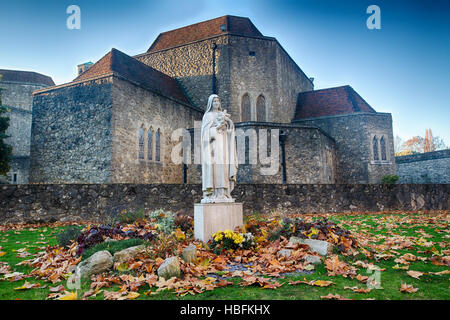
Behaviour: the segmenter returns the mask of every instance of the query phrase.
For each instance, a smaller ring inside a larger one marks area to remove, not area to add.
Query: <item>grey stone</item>
[[[322,263],[322,259],[321,261],[320,257],[313,255],[308,255],[305,257],[305,261],[314,265],[317,265]]]
[[[187,247],[183,249],[182,256],[184,261],[188,263],[195,263],[195,262],[197,258],[197,249],[195,245],[192,244]]]
[[[333,246],[333,245],[325,241],[318,240],[312,239],[303,239],[296,237],[291,237],[289,241],[292,245],[299,244],[306,244],[310,246],[310,250],[319,254],[323,256],[325,256],[330,253],[332,252]]]
[[[291,256],[293,250],[289,249],[282,249],[278,251],[278,254],[281,256],[287,257]]]
[[[113,265],[113,259],[112,255],[107,250],[97,252],[87,259],[79,263],[76,269],[76,274],[80,276],[81,278],[88,277],[94,274],[102,273],[108,271]]]
[[[114,262],[118,262],[120,263],[128,261],[128,260],[133,258],[137,255],[143,252],[145,252],[145,246],[143,245],[138,245],[140,246],[136,246],[132,247],[119,251],[114,254]]]
[[[177,257],[171,257],[164,260],[164,261],[158,269],[157,272],[158,276],[163,278],[167,280],[173,277],[175,277],[179,278],[181,275],[181,273],[179,261]]]

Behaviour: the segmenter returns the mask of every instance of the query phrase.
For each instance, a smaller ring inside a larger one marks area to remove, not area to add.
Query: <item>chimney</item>
[[[78,75],[80,75],[89,69],[93,64],[92,62],[87,62],[82,64],[81,64],[77,66],[78,71]]]

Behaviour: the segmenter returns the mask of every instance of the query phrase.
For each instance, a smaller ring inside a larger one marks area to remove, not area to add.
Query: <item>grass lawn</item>
[[[265,289],[258,286],[240,287],[241,278],[232,278],[234,284],[194,295],[177,296],[171,289],[148,295],[144,294],[151,288],[146,284],[141,287],[137,299],[293,299],[318,299],[331,293],[347,299],[374,299],[378,300],[395,299],[435,299],[446,300],[450,299],[448,267],[448,259],[444,259],[445,263],[437,263],[429,259],[433,256],[438,257],[450,256],[448,247],[450,235],[447,214],[442,212],[438,214],[410,213],[392,213],[341,215],[330,215],[329,218],[349,230],[363,247],[379,253],[378,258],[368,258],[361,253],[355,256],[347,256],[339,255],[339,259],[351,265],[357,261],[371,263],[381,269],[376,278],[374,271],[368,273],[364,267],[357,266],[357,273],[363,276],[371,276],[380,282],[381,289],[373,289],[367,293],[358,293],[344,287],[367,288],[366,283],[340,275],[330,277],[324,263],[317,266],[314,273],[291,275],[273,279],[283,285],[275,289]],[[50,246],[56,245],[56,234],[67,227],[39,227],[34,229],[27,228],[22,230],[7,230],[0,233],[0,268],[8,264],[12,272],[30,273],[33,268],[23,265],[16,266],[22,261],[32,259],[34,255]],[[17,281],[3,280],[0,273],[0,300],[7,300],[45,300],[50,293],[50,287],[61,285],[67,286],[65,282],[53,283],[47,281],[37,280],[33,277]],[[289,281],[304,280],[332,280],[332,285],[325,287],[313,286],[302,283],[289,285]],[[90,281],[83,281],[81,290],[76,291],[79,299],[90,289]],[[23,286],[26,280],[30,283],[40,283],[42,287],[23,290],[13,289]],[[415,293],[400,292],[402,282],[418,289]],[[407,254],[411,254],[413,258],[404,263],[393,261]],[[416,271],[424,273],[417,279],[408,275],[406,271]],[[117,291],[121,286],[114,285],[103,289],[109,291]],[[104,299],[103,292],[87,299]],[[401,247],[405,241],[411,242],[412,246]],[[408,266],[408,270],[396,268]],[[441,272],[439,275],[431,274]]]

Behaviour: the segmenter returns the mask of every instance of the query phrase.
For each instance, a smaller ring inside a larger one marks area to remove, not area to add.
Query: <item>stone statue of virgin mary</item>
[[[231,192],[235,187],[238,164],[236,150],[234,125],[227,110],[222,110],[220,99],[218,95],[212,94],[208,100],[207,108],[202,120],[201,133],[201,151],[202,173],[202,184],[203,198],[200,203],[234,202],[231,196]]]

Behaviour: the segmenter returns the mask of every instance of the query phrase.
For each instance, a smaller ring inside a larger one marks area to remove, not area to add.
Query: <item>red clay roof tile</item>
[[[135,83],[141,85],[145,88],[156,92],[179,101],[186,104],[191,104],[176,81],[176,80],[159,71],[158,71],[114,48],[86,71],[77,77],[74,81],[81,81],[110,73],[113,73]]]
[[[325,116],[349,114],[357,112],[369,112],[374,113],[376,112],[352,87],[347,85],[347,86],[323,89],[314,91],[303,92],[298,95],[296,110],[294,120],[312,118]]]
[[[147,52],[152,52],[161,50],[192,42],[211,37],[223,34],[236,34],[257,37],[264,37],[248,18],[227,15],[217,18],[169,31],[160,34],[150,47]],[[221,25],[225,27],[223,31]]]
[[[52,79],[53,78],[34,72],[26,71],[10,70],[0,69],[0,75],[2,75],[2,81],[24,82],[26,83],[41,84],[49,86],[54,86],[55,84]]]

